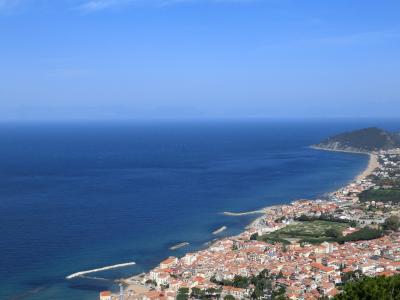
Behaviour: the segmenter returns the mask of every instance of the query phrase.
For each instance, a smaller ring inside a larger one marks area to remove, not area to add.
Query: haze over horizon
[[[303,1],[285,0],[128,0],[0,0],[0,120],[63,119],[189,118],[272,117],[278,118],[309,117],[397,117],[400,109],[400,20],[398,16],[400,1],[383,1],[342,0],[327,2],[312,0]]]

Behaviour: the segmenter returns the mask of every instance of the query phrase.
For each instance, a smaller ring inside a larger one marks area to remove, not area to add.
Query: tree
[[[188,300],[189,298],[189,288],[187,288],[183,287],[179,289],[178,292],[176,299],[179,300]]]
[[[364,227],[360,229],[360,230],[339,238],[338,241],[340,243],[348,242],[349,241],[370,240],[378,238],[383,236],[383,231],[379,229],[376,229],[368,227]]]
[[[188,294],[177,294],[177,295],[176,299],[179,300],[188,300],[189,298]]]
[[[264,297],[264,293],[263,290],[262,290],[257,287],[256,287],[253,292],[251,296],[252,299],[260,299],[263,295]]]
[[[235,297],[229,294],[225,296],[224,299],[225,300],[235,300]]]
[[[196,287],[193,287],[192,290],[191,294],[191,298],[200,299],[205,295],[204,291]]]
[[[258,240],[258,233],[255,233],[250,236],[250,240]]]
[[[232,284],[232,286],[239,288],[246,288],[248,287],[250,282],[249,278],[238,275],[235,275]]]
[[[329,237],[338,238],[342,236],[342,232],[339,228],[333,227],[334,228],[329,228],[325,231],[325,235]]]
[[[341,294],[335,296],[334,300],[342,300],[365,299],[394,300],[400,299],[400,275],[394,275],[396,276],[386,277],[381,276],[377,277],[366,277],[361,280],[357,282],[350,282],[345,285]]]
[[[277,289],[273,291],[272,295],[272,299],[275,300],[283,300],[288,298],[285,296],[286,292],[286,288],[282,286]]]
[[[386,230],[390,230],[397,231],[400,227],[400,220],[399,216],[392,215],[386,219],[384,223],[384,227]]]
[[[357,270],[355,271],[347,272],[342,274],[341,279],[344,284],[351,281],[354,282],[360,280],[360,278],[364,277],[364,276],[361,271]]]

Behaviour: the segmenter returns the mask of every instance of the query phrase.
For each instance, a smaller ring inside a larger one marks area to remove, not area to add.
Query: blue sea
[[[229,228],[219,236],[238,234],[255,216],[231,217],[221,215],[223,211],[241,212],[258,209],[272,204],[287,203],[295,199],[320,197],[348,183],[367,165],[368,157],[364,155],[318,151],[307,147],[330,135],[366,126],[376,125],[393,130],[400,130],[400,122],[379,120],[331,120],[325,121],[283,120],[206,120],[176,121],[171,120],[96,122],[1,122],[0,128],[0,299],[52,300],[57,299],[81,300],[98,299],[99,290],[114,289],[113,280],[148,270],[169,255],[182,255],[186,252],[200,249],[213,238],[212,232],[222,226]],[[81,279],[65,280],[66,276],[74,272],[122,263],[136,261],[135,266],[93,274],[108,280]],[[174,251],[168,250],[171,246],[184,241],[190,242],[190,246]]]

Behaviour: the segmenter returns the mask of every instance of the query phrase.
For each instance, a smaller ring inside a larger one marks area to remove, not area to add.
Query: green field
[[[316,220],[318,221],[307,221],[297,222],[287,226],[281,229],[263,236],[259,238],[266,241],[271,240],[280,240],[295,241],[293,240],[306,241],[312,243],[320,243],[326,241],[334,241],[337,237],[333,236],[331,232],[335,232],[340,235],[342,231],[349,226],[348,224],[335,222]]]

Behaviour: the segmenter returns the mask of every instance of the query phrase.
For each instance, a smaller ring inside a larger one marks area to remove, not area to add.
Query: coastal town
[[[399,192],[400,180],[400,148],[371,153],[368,168],[350,184],[328,195],[324,199],[310,200],[298,200],[286,205],[281,205],[265,208],[262,215],[256,219],[240,234],[236,236],[223,238],[214,242],[205,249],[180,257],[168,257],[148,273],[122,280],[121,295],[105,291],[100,294],[100,300],[121,299],[136,300],[181,299],[329,299],[340,293],[341,286],[351,280],[366,276],[390,276],[400,273],[400,234],[399,230],[400,202]]]

